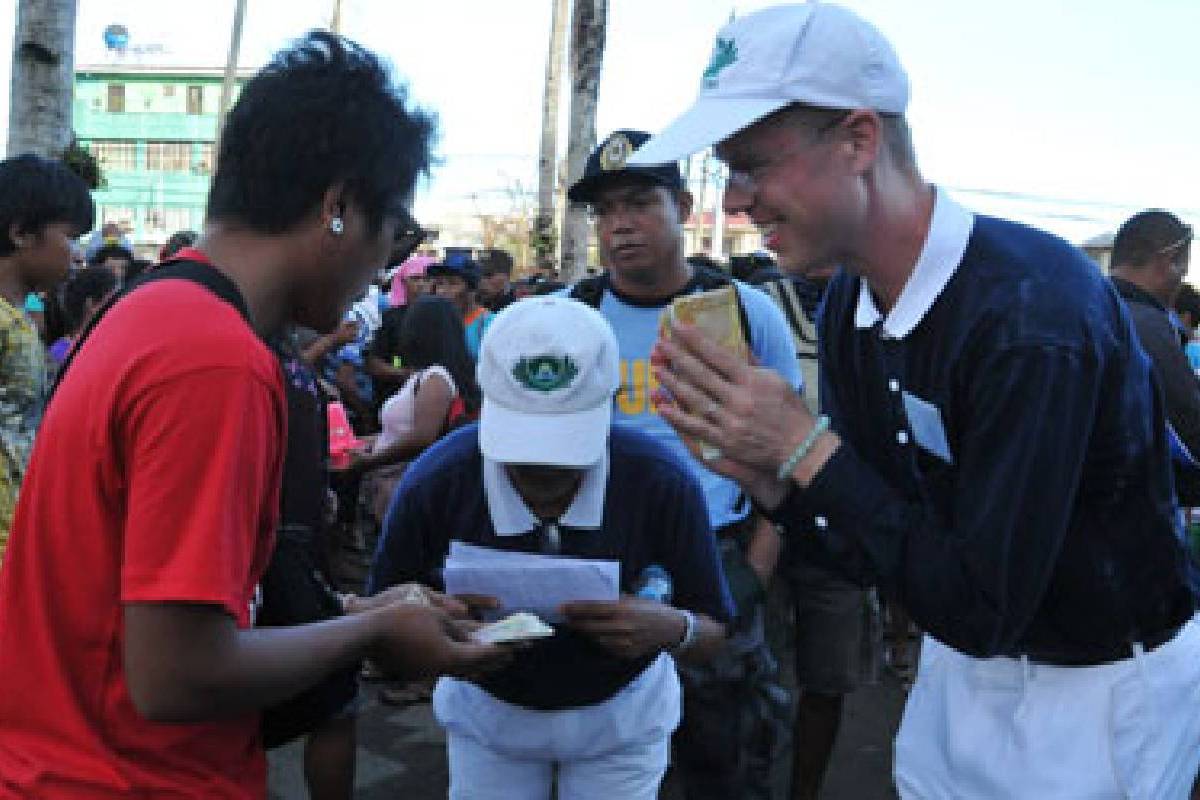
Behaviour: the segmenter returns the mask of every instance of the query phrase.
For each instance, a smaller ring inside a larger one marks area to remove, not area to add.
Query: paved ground
[[[375,701],[373,689],[368,689],[369,700],[361,718],[357,798],[364,800],[440,800],[446,796],[447,777],[443,738],[427,704],[398,711]],[[903,705],[903,691],[896,680],[886,677],[879,684],[865,687],[848,698],[843,727],[826,783],[823,800],[893,800],[890,780],[891,742]],[[300,772],[300,750],[293,746],[273,754],[271,761],[272,800],[303,800],[307,797]],[[679,798],[669,784],[661,795],[666,800]]]

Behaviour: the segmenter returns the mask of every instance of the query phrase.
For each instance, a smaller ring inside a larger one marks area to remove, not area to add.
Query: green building
[[[74,127],[81,144],[89,149],[101,165],[107,185],[95,193],[98,224],[117,223],[130,238],[141,255],[153,255],[170,234],[181,229],[200,229],[212,169],[222,78],[220,69],[108,64],[77,67],[74,94]],[[239,75],[239,83],[249,75]]]

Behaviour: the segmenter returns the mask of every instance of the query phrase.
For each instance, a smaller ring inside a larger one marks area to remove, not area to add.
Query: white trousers
[[[553,711],[537,711],[506,704],[475,685],[447,678],[440,679],[433,696],[434,712],[447,734],[451,800],[550,800],[552,786],[557,785],[559,800],[655,800],[668,765],[670,737],[681,719],[681,690],[673,661],[665,653],[631,683],[607,701],[591,706]]]
[[[547,759],[518,759],[493,749],[473,738],[447,731],[450,780],[449,800],[550,800],[552,787],[557,779],[559,800],[656,800],[668,764],[670,738],[664,737],[652,741],[627,745],[599,756],[558,761]]]
[[[903,800],[1025,800],[1186,800],[1200,764],[1200,623],[1194,618],[1170,641],[1146,654],[1137,645],[1128,660],[1092,667],[1053,667],[1010,658],[977,659],[966,656],[929,637],[924,638],[918,676],[909,697],[895,747],[895,782]]]

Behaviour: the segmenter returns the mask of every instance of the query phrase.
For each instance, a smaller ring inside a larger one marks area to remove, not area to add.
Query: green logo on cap
[[[569,356],[558,356],[546,355],[529,358],[521,358],[513,369],[513,377],[527,389],[546,393],[567,387],[578,374],[578,369]]]
[[[703,74],[705,86],[709,88],[715,87],[719,74],[737,61],[738,53],[736,44],[733,39],[717,38],[714,50],[709,64]]]

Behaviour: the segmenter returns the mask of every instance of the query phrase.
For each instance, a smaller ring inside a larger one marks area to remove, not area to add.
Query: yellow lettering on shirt
[[[649,413],[658,414],[657,406],[651,398],[659,385],[647,359],[623,360],[619,364],[621,385],[617,395],[618,410],[623,414],[633,416]]]

